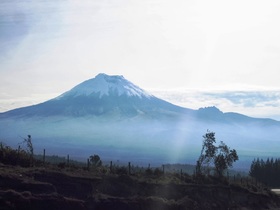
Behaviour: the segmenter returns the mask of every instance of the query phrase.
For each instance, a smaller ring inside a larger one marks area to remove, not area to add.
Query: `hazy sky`
[[[41,102],[56,96],[84,80],[94,77],[100,72],[116,75],[121,75],[144,89],[164,97],[175,103],[193,107],[217,105],[224,111],[237,111],[255,116],[280,116],[279,106],[280,74],[280,1],[276,0],[263,1],[253,0],[218,1],[214,0],[193,1],[185,0],[91,0],[0,0],[0,112],[17,107]],[[231,99],[233,94],[240,96],[240,91],[244,91],[240,103]],[[248,109],[245,101],[252,100]],[[255,91],[262,91],[259,96]],[[213,90],[213,94],[207,94]]]

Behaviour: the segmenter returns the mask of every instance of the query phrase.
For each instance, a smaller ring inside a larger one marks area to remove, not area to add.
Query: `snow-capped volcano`
[[[114,115],[134,117],[139,114],[144,114],[155,117],[155,118],[170,112],[177,114],[183,112],[188,111],[188,109],[176,106],[158,98],[150,94],[126,79],[122,76],[111,76],[104,74],[98,74],[96,77],[85,81],[79,84],[70,90],[53,99],[37,105],[17,109],[4,113],[5,116],[28,117],[34,116],[38,117],[43,116],[70,116],[79,117],[84,116]]]
[[[103,73],[100,74],[98,74],[95,78],[87,80],[80,84],[74,87],[74,88],[58,97],[57,99],[58,99],[65,96],[70,96],[74,97],[81,96],[87,96],[99,94],[100,98],[104,96],[104,95],[108,96],[111,94],[119,96],[123,95],[130,96],[136,96],[140,98],[144,97],[149,98],[153,96],[127,80],[122,76],[114,75],[116,76],[110,76]]]

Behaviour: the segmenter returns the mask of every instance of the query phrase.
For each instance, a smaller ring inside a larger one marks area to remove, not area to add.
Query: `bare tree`
[[[27,152],[30,156],[30,162],[32,166],[33,164],[34,152],[33,147],[31,135],[27,135],[28,138],[23,138],[24,140],[22,143],[26,144],[27,148]]]

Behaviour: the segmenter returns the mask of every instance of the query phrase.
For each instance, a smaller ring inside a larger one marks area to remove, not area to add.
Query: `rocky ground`
[[[4,165],[0,165],[0,210],[23,209],[38,209],[45,210],[50,209],[85,210],[89,209],[96,210],[108,210],[106,209],[123,210],[176,210],[199,209],[241,209],[245,210],[272,209],[280,209],[280,202],[279,197],[268,189],[262,189],[252,186],[247,187],[232,183],[215,181],[195,181],[191,178],[182,180],[176,176],[163,175],[159,177],[118,175],[108,173],[98,174],[79,169],[73,170],[39,167],[41,168],[24,168]]]

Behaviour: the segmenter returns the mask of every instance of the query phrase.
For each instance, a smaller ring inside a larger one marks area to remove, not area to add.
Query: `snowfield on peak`
[[[149,98],[154,96],[150,94],[145,91],[127,80],[122,76],[114,75],[115,76],[110,76],[103,73],[99,74],[95,77],[95,78],[87,80],[71,89],[71,90],[57,97],[57,99],[59,99],[65,96],[70,96],[74,97],[81,96],[88,96],[94,94],[99,94],[100,99],[103,95],[107,95],[107,97],[111,93],[115,94],[119,96],[122,95],[131,96],[135,96],[140,98],[144,97],[145,98]]]

